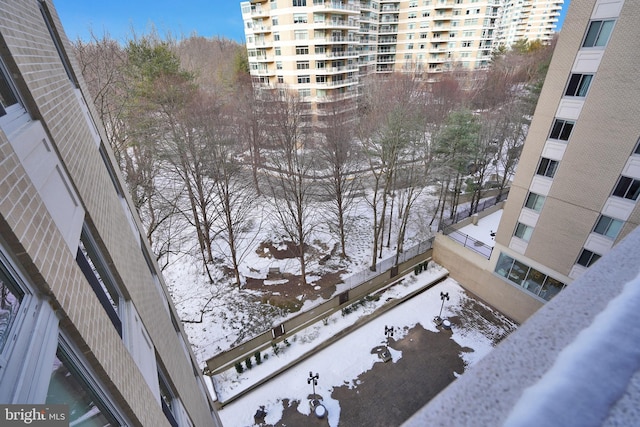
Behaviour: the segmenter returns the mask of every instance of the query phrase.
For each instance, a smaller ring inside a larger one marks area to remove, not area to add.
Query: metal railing
[[[443,230],[443,234],[456,241],[460,243],[465,247],[470,249],[484,257],[488,259],[490,258],[494,248],[468,235],[457,230],[450,226],[448,226]]]

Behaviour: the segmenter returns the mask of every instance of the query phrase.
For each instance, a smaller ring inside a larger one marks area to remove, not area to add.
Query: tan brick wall
[[[640,57],[632,53],[638,50],[637,23],[640,19],[640,4],[627,0],[591,85],[582,110],[573,131],[525,254],[529,258],[541,263],[563,275],[568,275],[616,182],[640,134],[640,104],[638,100],[640,81],[632,77],[640,67]],[[564,24],[526,141],[497,238],[501,244],[508,246],[543,149],[577,53],[580,48],[595,2],[591,0],[570,3],[569,18]],[[618,240],[638,225],[640,213],[637,205]]]
[[[433,258],[437,263],[446,267],[451,277],[458,281],[463,288],[472,293],[508,317],[519,323],[523,322],[542,306],[541,302],[529,295],[524,291],[493,274],[490,261],[442,234],[438,234],[434,242],[433,253]]]

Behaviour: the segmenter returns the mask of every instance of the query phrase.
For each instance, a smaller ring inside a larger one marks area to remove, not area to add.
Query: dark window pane
[[[560,134],[558,139],[566,141],[568,141],[570,135],[574,124],[573,122],[564,122],[564,126],[561,133]]]
[[[565,95],[570,96],[575,96],[575,94],[579,85],[582,75],[578,74],[572,74],[570,78],[569,82]]]
[[[632,179],[624,176],[621,176],[614,190],[613,195],[619,197],[625,197],[625,195],[631,183]]]
[[[637,180],[633,180],[630,186],[626,196],[627,198],[635,201],[638,197],[640,194],[640,181]]]
[[[551,139],[558,139],[561,133],[563,127],[564,121],[556,119],[553,125],[553,127],[550,136]]]
[[[577,261],[578,264],[583,266],[588,267],[590,266],[600,258],[600,255],[597,254],[590,251],[586,249],[583,249],[581,254]]]
[[[549,300],[552,298],[564,288],[564,283],[550,277],[547,278],[539,295],[542,299]]]
[[[595,21],[590,24],[587,35],[583,44],[583,47],[593,47],[599,34],[602,21]]]
[[[576,96],[582,97],[586,96],[591,81],[593,76],[591,75],[583,75],[581,80],[580,83]]]
[[[608,217],[604,216],[601,216],[596,225],[593,231],[599,234],[605,235],[610,224],[612,219]]]
[[[542,158],[539,165],[538,169],[536,173],[540,175],[545,175],[546,170],[548,166],[549,161],[550,160],[546,158]]]

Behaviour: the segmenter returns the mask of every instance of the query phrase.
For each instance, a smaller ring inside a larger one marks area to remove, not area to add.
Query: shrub
[[[243,368],[241,362],[237,362],[236,364],[235,362],[235,368],[237,372],[239,374],[243,372]]]
[[[260,365],[262,361],[261,356],[261,355],[260,351],[256,351],[254,354],[254,355],[256,362],[257,365]]]
[[[251,369],[252,367],[251,357],[247,357],[245,360],[245,362],[247,369]]]

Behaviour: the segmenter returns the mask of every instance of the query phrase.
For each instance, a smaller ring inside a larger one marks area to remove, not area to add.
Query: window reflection
[[[494,272],[511,282],[522,287],[529,292],[546,300],[550,300],[552,298],[565,287],[564,283],[552,278],[537,270],[501,252],[495,268]]]
[[[12,327],[18,313],[24,294],[13,282],[0,263],[0,352],[2,352],[7,341]]]
[[[62,350],[58,348],[54,362],[46,400],[46,404],[64,404],[69,405],[69,422],[71,427],[96,427],[115,426],[119,425],[102,406],[80,373]]]

